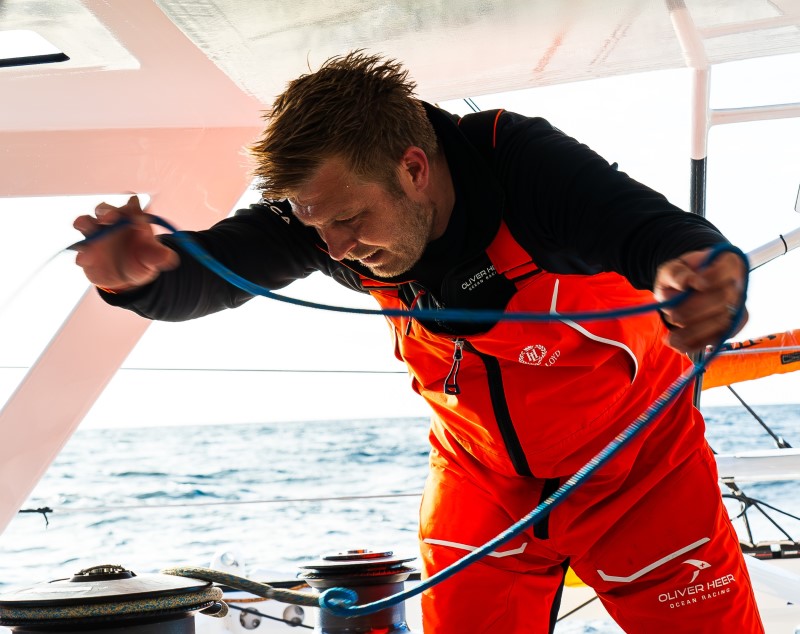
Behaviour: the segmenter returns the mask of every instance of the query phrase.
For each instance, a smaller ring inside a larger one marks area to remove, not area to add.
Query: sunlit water
[[[0,594],[10,588],[68,576],[90,565],[115,562],[142,574],[175,565],[209,565],[216,554],[226,550],[238,551],[252,574],[268,578],[295,576],[301,564],[329,552],[353,548],[389,549],[400,555],[416,555],[417,507],[427,468],[427,421],[423,419],[380,420],[158,428],[78,430],[24,505],[24,509],[52,508],[48,515],[21,512],[0,537]],[[774,448],[774,442],[743,408],[706,408],[709,442],[719,452]],[[799,406],[760,406],[757,411],[776,433],[783,436],[794,446],[800,445]],[[797,515],[800,511],[795,482],[744,485],[746,493]],[[608,621],[559,624],[558,634],[609,634],[621,631]],[[752,518],[757,539],[779,538],[777,530],[762,518]],[[792,535],[800,533],[798,521],[776,516]]]

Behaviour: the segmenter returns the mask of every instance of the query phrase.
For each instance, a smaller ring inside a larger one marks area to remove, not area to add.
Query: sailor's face
[[[392,277],[408,271],[420,258],[432,234],[434,211],[432,203],[422,197],[412,198],[414,191],[397,194],[388,191],[385,185],[367,181],[355,176],[339,159],[330,159],[322,164],[314,176],[290,200],[294,214],[302,224],[315,228],[326,244],[330,257],[335,260],[358,261],[378,277]]]

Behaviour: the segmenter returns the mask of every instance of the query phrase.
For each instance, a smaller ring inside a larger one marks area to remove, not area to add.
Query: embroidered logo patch
[[[541,345],[538,344],[534,345],[528,346],[522,350],[519,356],[519,362],[524,364],[533,365],[540,365],[544,359],[547,353],[547,349]]]

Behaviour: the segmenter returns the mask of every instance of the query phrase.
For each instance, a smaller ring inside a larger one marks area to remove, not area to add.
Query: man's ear
[[[409,146],[403,154],[400,163],[401,179],[416,190],[421,191],[428,187],[430,179],[430,164],[426,153],[420,148],[416,146]]]

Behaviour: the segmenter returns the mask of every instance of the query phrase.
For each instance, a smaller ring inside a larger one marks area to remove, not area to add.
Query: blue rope
[[[376,601],[356,606],[357,593],[347,588],[330,588],[319,596],[319,606],[338,616],[358,616],[376,612],[400,603],[423,592],[457,573],[540,521],[571,494],[588,478],[608,462],[640,432],[648,426],[705,368],[718,353],[723,343],[732,336],[743,317],[748,284],[748,278],[746,273],[741,302],[732,316],[731,324],[715,346],[688,372],[680,376],[640,415],[550,496],[512,526],[462,558],[411,588]],[[249,293],[310,308],[351,313],[389,316],[430,317],[445,321],[500,320],[527,321],[551,321],[555,318],[581,321],[619,318],[675,306],[684,300],[691,291],[685,291],[664,302],[659,302],[606,312],[546,313],[446,309],[438,310],[374,310],[334,306],[296,299],[274,293],[241,277],[217,261],[187,233],[176,229],[163,218],[146,213],[148,221],[161,226],[172,232],[177,242],[200,263],[230,283]],[[721,244],[712,249],[702,266],[706,266],[723,252],[730,252],[739,256],[745,264],[745,271],[749,271],[747,256],[739,249],[729,244]],[[74,249],[131,222],[124,219],[69,247]]]
[[[314,309],[362,315],[378,315],[388,317],[407,317],[419,320],[428,318],[444,322],[502,321],[523,322],[550,322],[556,319],[579,321],[598,321],[632,316],[674,307],[686,299],[692,291],[684,291],[667,300],[607,311],[592,311],[561,313],[529,312],[524,311],[506,312],[502,310],[480,309],[414,309],[410,310],[396,309],[370,309],[329,305],[281,295],[241,277],[216,259],[186,231],[179,230],[166,220],[153,214],[144,214],[147,221],[170,231],[178,245],[202,265],[229,283],[252,295]],[[74,251],[115,231],[131,224],[131,220],[124,219],[102,228],[90,236],[66,248]],[[742,252],[730,245],[720,245],[709,255],[708,263],[722,251],[721,247],[731,250],[746,258]]]

